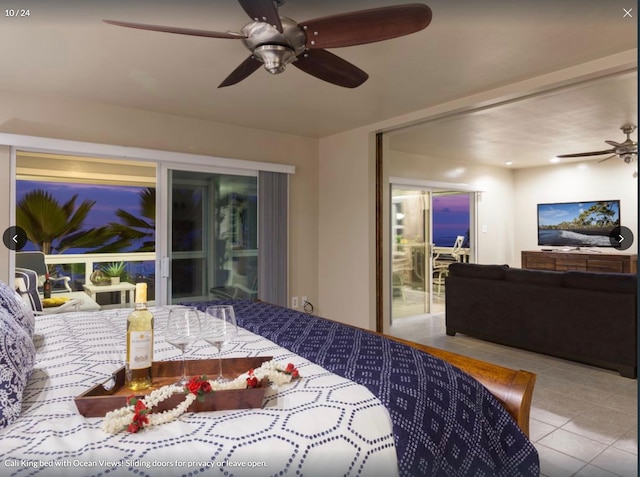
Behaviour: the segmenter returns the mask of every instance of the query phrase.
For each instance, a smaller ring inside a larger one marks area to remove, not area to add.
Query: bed
[[[74,398],[111,375],[123,362],[125,325],[128,310],[64,313],[39,317],[34,322],[24,307],[0,288],[0,322],[2,333],[0,408],[0,476],[145,476],[202,475],[254,476],[273,475],[351,475],[374,476],[413,475],[539,475],[538,455],[516,420],[523,417],[533,382],[518,382],[524,376],[512,371],[508,378],[492,377],[502,388],[499,401],[476,380],[436,355],[380,335],[261,302],[233,301],[241,329],[237,339],[224,350],[224,357],[272,356],[275,361],[294,364],[302,377],[275,389],[268,389],[261,408],[184,414],[178,420],[134,433],[108,434],[101,429],[103,418],[86,418],[79,414]],[[169,308],[163,306],[152,310],[156,320],[155,360],[177,360],[179,352],[163,341],[162,332]],[[189,348],[187,359],[209,359],[215,355],[213,348],[201,341]],[[492,374],[480,366],[478,374]]]

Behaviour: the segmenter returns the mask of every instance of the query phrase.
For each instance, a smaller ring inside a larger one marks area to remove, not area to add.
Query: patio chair
[[[436,295],[441,296],[443,287],[445,284],[445,280],[448,275],[448,263],[434,263],[433,270],[433,276],[432,283],[435,288],[437,285],[437,290],[434,289]]]
[[[401,297],[403,302],[406,300],[405,289],[405,278],[411,275],[413,268],[411,256],[406,252],[393,252],[392,269],[392,299],[397,296]]]
[[[433,285],[438,287],[437,288],[436,294],[441,296],[443,287],[445,284],[445,280],[448,275],[448,271],[449,265],[460,261],[461,251],[464,241],[464,236],[457,236],[450,253],[437,253],[433,258],[432,266],[433,274]]]
[[[15,273],[15,288],[22,298],[31,308],[35,315],[43,315],[61,313],[71,311],[78,311],[82,302],[77,299],[70,299],[61,305],[53,307],[44,307],[38,291],[38,274],[33,270],[21,268],[16,268]]]
[[[45,256],[43,252],[35,251],[30,251],[28,252],[16,252],[15,259],[15,264],[16,268],[26,269],[35,271],[37,275],[37,288],[41,288],[44,282],[46,274],[50,272],[45,261]],[[70,277],[64,276],[50,276],[50,280],[52,283],[52,293],[67,292],[72,292],[72,289],[70,285]]]
[[[437,253],[434,257],[434,262],[440,264],[446,264],[447,266],[451,263],[460,261],[461,252],[463,247],[464,241],[464,236],[459,235],[456,238],[450,252],[446,253]]]

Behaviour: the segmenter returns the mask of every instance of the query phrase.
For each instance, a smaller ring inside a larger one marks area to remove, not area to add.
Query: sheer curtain
[[[260,171],[258,178],[258,249],[258,299],[277,305],[287,306],[288,298],[288,174],[282,173]]]

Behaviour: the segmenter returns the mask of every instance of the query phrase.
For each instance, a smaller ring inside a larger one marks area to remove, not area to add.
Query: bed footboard
[[[534,373],[522,370],[516,370],[440,349],[419,344],[391,336],[383,335],[388,338],[429,353],[452,364],[470,375],[482,384],[500,401],[515,420],[524,433],[529,437],[529,421],[532,398],[536,377]]]

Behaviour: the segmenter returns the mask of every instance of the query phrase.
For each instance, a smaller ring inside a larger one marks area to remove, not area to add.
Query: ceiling
[[[370,79],[357,89],[346,89],[318,80],[291,66],[281,75],[271,75],[262,68],[237,85],[219,89],[217,85],[249,55],[238,40],[204,38],[130,29],[105,24],[100,20],[107,19],[219,31],[239,31],[249,20],[236,0],[110,0],[4,0],[3,9],[29,7],[30,17],[3,19],[0,35],[0,89],[72,100],[94,102],[316,138],[383,121],[449,101],[611,55],[637,48],[637,1],[532,0],[424,0],[433,10],[432,24],[423,31],[397,39],[331,51],[366,71]],[[393,135],[393,147],[406,152],[500,165],[510,158],[516,168],[537,165],[556,154],[607,148],[604,139],[624,140],[620,128],[625,122],[637,123],[637,74],[631,74],[464,115],[440,120]],[[343,12],[406,3],[412,0],[289,0],[280,8],[280,14],[300,21]],[[624,18],[624,11],[631,9],[635,18]]]
[[[624,124],[637,124],[637,73],[627,73],[576,85],[554,92],[536,95],[524,99],[470,112],[454,115],[391,133],[390,148],[396,151],[442,158],[463,162],[520,168],[548,165],[558,155],[607,150],[612,148],[604,140],[612,140],[620,143],[627,138],[619,128]],[[558,162],[583,162],[587,160],[603,160],[611,155],[582,158],[562,158]],[[632,139],[637,140],[637,131],[632,134]]]

